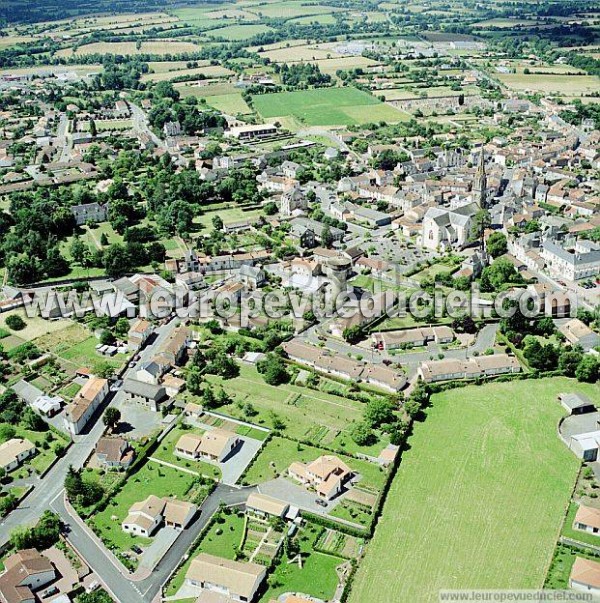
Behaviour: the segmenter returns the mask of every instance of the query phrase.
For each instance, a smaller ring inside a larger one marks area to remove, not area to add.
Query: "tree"
[[[263,377],[266,383],[270,385],[278,385],[289,382],[290,376],[282,359],[279,355],[270,352],[265,359],[261,360],[257,363],[257,371],[264,376]]]
[[[333,243],[333,236],[331,232],[331,227],[330,229],[329,225],[325,225],[322,231],[321,236],[321,244],[325,247],[330,247]]]
[[[376,443],[377,439],[374,433],[368,424],[364,422],[360,422],[353,427],[351,431],[351,436],[353,440],[357,445],[362,446],[367,446]]]
[[[596,382],[598,380],[599,370],[599,364],[595,357],[590,355],[584,355],[575,372],[575,375],[578,381],[592,383]]]
[[[107,329],[106,329],[101,332],[99,340],[102,345],[113,345],[115,342],[115,338],[112,332]]]
[[[83,265],[87,249],[88,248],[78,235],[73,240],[70,247],[70,254],[74,261]]]
[[[363,333],[362,329],[359,325],[355,325],[350,327],[345,328],[342,334],[344,340],[351,344],[355,344],[360,342],[363,337]]]
[[[99,364],[96,369],[96,373],[98,377],[105,379],[109,379],[113,377],[115,373],[115,367],[108,362],[109,361],[104,361]]]
[[[216,231],[222,231],[224,226],[222,218],[218,215],[215,215],[212,219],[212,223],[213,227]]]
[[[10,315],[5,319],[5,323],[11,330],[18,331],[23,330],[27,325],[27,324],[20,315],[14,314],[15,315]]]
[[[103,420],[104,424],[112,430],[116,428],[120,421],[121,417],[121,413],[118,408],[112,407],[108,407],[104,413]]]
[[[560,356],[558,367],[567,377],[575,377],[577,369],[583,357],[582,350],[564,350]]]
[[[83,593],[76,598],[77,603],[113,603],[113,600],[107,592],[102,589],[96,591],[91,593]]]
[[[203,379],[201,370],[198,366],[192,365],[188,371],[186,377],[186,386],[188,391],[193,395],[200,395],[202,392],[202,387]]]
[[[15,428],[11,425],[3,423],[4,424],[0,424],[0,443],[3,443],[9,440],[14,438],[16,434]]]
[[[490,255],[494,258],[496,258],[506,253],[507,253],[507,240],[505,235],[499,232],[493,232],[487,240],[486,245],[487,250]]]
[[[207,373],[218,375],[226,379],[230,379],[236,377],[239,373],[239,367],[233,358],[229,357],[225,353],[219,352],[211,361],[207,366]]]
[[[491,219],[490,215],[488,211],[484,209],[480,209],[473,217],[470,236],[471,240],[475,241],[479,240],[483,246],[483,236],[486,229],[490,228],[491,224]]]
[[[394,422],[394,410],[395,408],[392,402],[383,398],[375,398],[368,402],[364,412],[364,419],[366,424],[373,428],[379,428],[382,424]]]
[[[119,278],[132,269],[131,258],[125,247],[123,245],[115,243],[106,247],[102,255],[103,266],[108,276],[112,278]]]
[[[548,337],[556,332],[556,327],[551,317],[545,317],[540,319],[535,326],[535,330],[537,334],[544,337]]]

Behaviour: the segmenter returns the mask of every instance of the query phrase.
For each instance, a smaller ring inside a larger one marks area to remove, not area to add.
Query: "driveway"
[[[219,464],[222,474],[222,483],[232,485],[236,484],[254,457],[260,449],[264,442],[243,436],[239,436],[242,441],[242,445],[237,450],[235,454],[225,459],[225,462]]]
[[[310,492],[302,486],[293,483],[282,477],[264,483],[258,486],[259,492],[277,499],[285,501],[291,505],[310,512],[316,514],[325,516],[334,509],[340,500],[340,498],[327,504],[327,507],[323,507],[315,503],[317,496],[314,492]]]
[[[153,569],[175,542],[182,532],[174,528],[165,526],[160,529],[154,538],[153,542],[145,549],[140,562],[139,567],[152,571]]]

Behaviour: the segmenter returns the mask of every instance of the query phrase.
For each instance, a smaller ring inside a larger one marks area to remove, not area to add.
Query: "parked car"
[[[143,553],[143,550],[138,545],[134,544],[131,548],[133,552],[139,555]]]
[[[327,502],[321,499],[316,499],[315,502],[318,505],[323,507],[327,507]]]

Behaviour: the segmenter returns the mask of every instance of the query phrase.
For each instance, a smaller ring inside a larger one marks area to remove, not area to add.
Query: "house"
[[[424,346],[431,342],[439,344],[451,343],[454,339],[454,333],[450,327],[444,326],[436,326],[385,332],[373,333],[372,336],[373,347],[380,350],[391,350],[410,347],[419,347]]]
[[[266,576],[267,568],[259,564],[234,561],[202,553],[193,559],[186,574],[186,583],[192,586],[200,587],[208,591],[220,593],[228,597],[231,601],[242,602],[252,602]]]
[[[565,410],[572,415],[578,415],[597,411],[595,405],[587,396],[577,393],[560,393],[558,396],[559,401]]]
[[[455,359],[450,358],[441,360],[422,362],[418,370],[419,377],[427,382],[433,382],[460,379],[473,379],[520,372],[521,368],[517,359],[505,354],[495,354],[488,356],[482,356],[465,360]]]
[[[66,407],[64,419],[64,424],[69,433],[76,435],[81,432],[98,407],[102,404],[109,392],[109,380],[93,377],[86,381],[86,382],[70,404]]]
[[[134,379],[125,379],[122,390],[124,392],[126,400],[140,404],[148,408],[153,411],[158,411],[161,405],[167,398],[166,391],[163,386],[145,382]]]
[[[101,437],[96,444],[95,451],[96,457],[99,463],[104,466],[110,468],[116,468],[123,469],[129,467],[134,460],[135,454],[133,450],[125,439],[117,437]]]
[[[202,436],[192,433],[183,434],[179,439],[175,447],[175,453],[176,455],[195,460],[202,459],[218,462],[222,462],[241,444],[241,440],[235,433],[219,428],[215,428],[205,432]]]
[[[48,417],[51,417],[57,414],[61,409],[65,401],[60,396],[50,396],[43,394],[35,399],[31,405],[36,410],[41,414]]]
[[[567,341],[573,345],[580,345],[586,352],[600,345],[600,336],[579,319],[573,318],[559,327],[559,331],[564,335]]]
[[[36,447],[28,439],[18,438],[13,438],[1,444],[0,445],[0,468],[7,473],[17,468],[26,460],[36,454]]]
[[[128,515],[122,524],[122,529],[127,533],[148,538],[163,524],[181,530],[187,527],[197,513],[197,506],[191,503],[168,498],[160,498],[151,494],[147,499],[134,504],[130,507]]]
[[[257,493],[251,493],[246,502],[246,513],[262,519],[273,517],[283,518],[286,514],[289,508],[289,504],[269,496]]]
[[[4,560],[5,571],[0,577],[0,600],[4,603],[35,603],[38,599],[35,593],[56,579],[57,575],[56,569],[48,558],[42,555],[36,549],[25,549],[12,554]]]
[[[136,372],[136,380],[153,385],[158,385],[159,381],[163,374],[169,370],[170,366],[167,360],[162,357],[156,356],[149,361],[142,363],[140,367]]]
[[[153,326],[149,321],[142,319],[137,319],[132,325],[128,332],[128,344],[131,350],[139,349],[148,339],[152,334],[154,330]]]
[[[254,290],[262,286],[266,280],[266,276],[264,270],[257,266],[242,265],[240,268],[239,277],[241,282],[249,289]]]
[[[309,487],[314,488],[319,496],[327,500],[331,500],[341,492],[345,483],[353,476],[352,470],[342,461],[337,456],[331,455],[324,455],[319,457],[314,461],[308,464],[297,462],[292,463],[288,469],[289,475],[294,479]]]
[[[108,204],[102,204],[95,202],[92,203],[77,205],[71,207],[71,211],[73,215],[76,225],[80,226],[91,223],[97,223],[106,221],[108,218]]]
[[[570,588],[591,593],[596,595],[600,594],[600,563],[592,560],[576,557],[575,561],[572,567],[569,580],[569,584]]]
[[[594,534],[600,534],[600,509],[585,506],[582,504],[578,507],[573,524],[574,529],[587,532]]]

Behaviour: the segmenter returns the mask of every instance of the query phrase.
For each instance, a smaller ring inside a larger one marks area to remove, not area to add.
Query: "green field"
[[[350,603],[402,601],[437,602],[439,589],[482,588],[539,588],[543,584],[580,463],[557,437],[557,424],[563,413],[556,397],[561,391],[579,391],[600,402],[600,388],[596,385],[583,385],[567,379],[557,378],[467,387],[434,395],[426,421],[416,426],[398,473],[391,487],[380,523],[355,580]],[[372,586],[375,581],[379,586],[375,593]]]
[[[247,25],[232,25],[216,29],[212,29],[205,34],[217,38],[223,38],[229,41],[239,41],[249,39],[257,35],[267,33],[273,31],[270,27],[260,24],[251,24]]]
[[[367,93],[351,87],[329,88],[259,95],[253,97],[253,105],[263,118],[268,119],[290,116],[308,125],[315,126],[358,124],[379,121],[399,122],[407,119],[407,115],[380,101]]]

